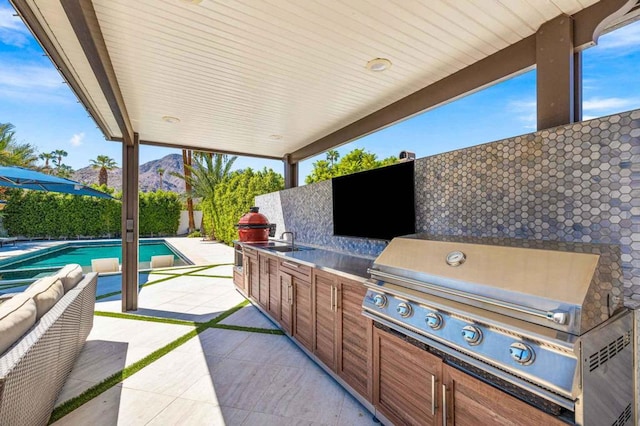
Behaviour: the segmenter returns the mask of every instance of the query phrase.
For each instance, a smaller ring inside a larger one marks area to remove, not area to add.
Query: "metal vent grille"
[[[604,364],[631,343],[631,333],[627,332],[616,339],[596,352],[589,356],[589,372],[593,371],[600,366]]]
[[[632,415],[632,409],[631,404],[629,404],[616,420],[612,423],[612,426],[622,426],[626,424],[631,419]]]

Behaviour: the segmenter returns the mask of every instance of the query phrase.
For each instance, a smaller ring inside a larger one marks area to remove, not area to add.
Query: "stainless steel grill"
[[[388,327],[426,345],[477,376],[551,413],[563,415],[568,420],[581,425],[630,425],[629,408],[633,406],[633,317],[622,305],[622,287],[619,255],[615,246],[517,240],[441,237],[415,235],[394,239],[376,260],[370,270],[371,277],[363,304],[364,313],[382,327]]]

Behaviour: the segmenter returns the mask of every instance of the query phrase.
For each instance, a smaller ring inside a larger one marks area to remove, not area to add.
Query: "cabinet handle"
[[[301,266],[297,264],[285,261],[284,262],[283,260],[282,265],[285,266],[297,269]]]
[[[293,304],[293,299],[292,295],[293,289],[293,285],[291,284],[288,285],[288,289],[289,305],[292,306]]]
[[[442,387],[442,422],[443,426],[447,426],[447,400],[446,395],[447,389],[445,384],[443,384]]]
[[[338,312],[338,287],[332,285],[331,288],[331,293],[333,296],[333,306],[331,306],[331,310],[334,312]]]
[[[330,288],[330,309],[333,313],[334,309],[334,289],[333,284]]]
[[[431,402],[432,400],[431,409],[431,413],[434,417],[436,413],[437,404],[436,401],[437,400],[436,389],[436,385],[437,381],[436,377],[432,373],[431,378]]]

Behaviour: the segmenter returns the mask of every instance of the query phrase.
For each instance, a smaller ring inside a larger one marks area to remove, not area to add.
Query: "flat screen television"
[[[390,240],[397,236],[415,233],[414,168],[414,161],[410,161],[380,168],[338,177],[332,179],[334,235],[339,236],[360,237],[372,239]]]

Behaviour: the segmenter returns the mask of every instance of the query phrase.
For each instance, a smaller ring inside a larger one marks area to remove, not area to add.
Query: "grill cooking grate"
[[[622,426],[626,424],[631,419],[632,415],[632,410],[631,405],[630,403],[620,415],[617,420],[612,423],[612,426]]]
[[[589,358],[589,371],[592,372],[600,366],[604,364],[631,343],[631,338],[630,332],[627,332],[616,339],[593,354]]]

